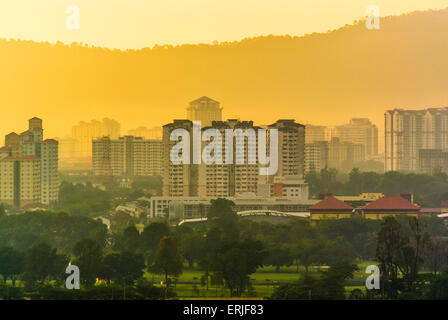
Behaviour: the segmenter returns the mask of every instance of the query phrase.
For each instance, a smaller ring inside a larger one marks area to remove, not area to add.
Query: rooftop
[[[210,98],[206,96],[203,96],[199,98],[190,102],[190,104],[196,104],[202,102],[211,102],[219,104],[219,102]]]
[[[354,207],[352,207],[343,201],[342,201],[338,199],[333,196],[329,196],[324,199],[314,205],[313,205],[309,207],[310,211],[317,210],[343,210],[352,211]]]
[[[419,211],[420,207],[399,196],[387,196],[379,199],[371,203],[366,205],[363,209],[368,211],[369,210],[391,210],[414,211]]]

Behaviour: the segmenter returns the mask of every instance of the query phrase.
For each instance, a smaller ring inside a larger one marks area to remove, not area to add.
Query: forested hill
[[[0,40],[0,105],[5,116],[0,118],[1,134],[15,129],[16,121],[34,115],[44,118],[48,134],[57,134],[69,131],[68,126],[79,120],[105,116],[117,118],[127,127],[163,124],[174,118],[184,118],[187,102],[204,95],[209,96],[223,103],[225,117],[267,123],[278,118],[293,118],[304,123],[335,124],[348,121],[351,116],[370,116],[381,128],[385,109],[395,107],[418,107],[448,105],[448,9],[437,11],[416,12],[408,15],[381,18],[381,30],[368,30],[363,20],[325,34],[313,34],[302,37],[276,36],[257,37],[236,42],[205,45],[159,46],[137,50],[122,51],[91,47],[81,44],[66,45],[9,40]]]

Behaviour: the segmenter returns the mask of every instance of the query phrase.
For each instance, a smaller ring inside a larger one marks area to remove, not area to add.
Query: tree
[[[239,238],[239,233],[238,216],[233,210],[234,203],[229,200],[221,198],[216,199],[212,199],[210,208],[207,215],[209,224],[211,229],[215,228],[221,231],[220,235],[221,234],[224,241],[233,241]]]
[[[400,287],[398,278],[399,272],[399,261],[401,258],[402,250],[407,244],[407,240],[403,234],[401,226],[394,217],[385,217],[381,224],[381,228],[378,234],[378,240],[376,253],[376,257],[380,264],[379,266],[381,275],[381,284],[382,282],[381,290],[384,296],[395,299],[398,295],[398,291]]]
[[[320,250],[322,250],[323,246],[322,242],[318,240],[306,238],[295,244],[293,249],[292,254],[296,262],[297,268],[297,273],[299,264],[303,265],[305,267],[305,271],[307,274],[309,270],[309,266],[315,262],[317,262]]]
[[[56,248],[52,248],[48,245],[44,243],[40,243],[33,246],[26,252],[24,274],[24,279],[26,282],[27,286],[32,287],[37,283],[43,285],[46,279],[47,279],[51,276],[56,276],[65,272],[65,268],[68,264],[62,265],[69,259],[63,259],[59,256],[58,256]],[[58,269],[62,266],[63,270]]]
[[[9,247],[0,247],[0,273],[3,277],[5,284],[7,279],[11,279],[13,287],[15,287],[15,283],[16,277],[22,273],[24,269],[25,257],[23,253]]]
[[[303,278],[291,283],[285,283],[274,289],[274,291],[270,298],[273,300],[308,300],[312,298],[311,294],[313,286],[316,281],[314,278],[306,274]]]
[[[145,266],[143,255],[130,252],[124,252],[111,252],[105,255],[102,262],[100,271],[99,273],[102,278],[106,280],[110,283],[113,281],[114,283],[121,284],[123,288],[127,285],[133,285],[135,281],[141,278],[143,274],[143,270]]]
[[[165,275],[166,290],[169,286],[168,276],[171,275],[176,276],[182,273],[182,257],[178,254],[176,242],[172,237],[166,236],[160,240],[159,245],[155,254],[152,270],[156,273]]]
[[[345,280],[353,278],[354,272],[359,268],[354,264],[342,262],[343,263],[337,263],[333,265],[326,271],[321,271],[322,274],[320,280],[316,284],[313,289],[312,295],[314,299],[335,300],[345,300]]]
[[[293,263],[293,259],[290,253],[290,249],[287,247],[277,243],[268,249],[267,252],[264,262],[264,264],[269,265],[275,266],[277,272],[279,271],[281,266],[289,266]]]
[[[339,263],[332,266],[326,271],[322,271],[319,278],[314,278],[307,274],[302,278],[296,282],[284,284],[275,289],[271,299],[280,300],[303,300],[307,299],[312,300],[345,300],[345,280],[353,277],[354,271],[358,270],[357,265],[343,263]]]
[[[122,234],[117,236],[115,245],[116,249],[123,251],[139,252],[141,248],[141,241],[140,234],[135,225],[133,225],[128,227],[124,230]]]
[[[166,223],[155,222],[157,223],[152,223],[147,226],[142,232],[141,237],[142,247],[144,251],[149,252],[149,260],[151,261],[159,243],[162,238],[170,234],[170,229]]]
[[[73,250],[76,258],[74,264],[78,266],[82,272],[81,282],[88,287],[90,287],[94,285],[99,274],[102,258],[103,251],[101,247],[94,241],[90,239],[84,239],[76,243]]]
[[[205,241],[205,235],[201,232],[195,232],[191,233],[188,233],[182,236],[181,241],[180,252],[181,250],[182,255],[188,262],[190,268],[193,267],[194,262],[199,260],[204,257]]]
[[[246,240],[241,242],[229,242],[222,245],[215,254],[211,262],[211,269],[217,277],[223,279],[225,284],[229,289],[232,296],[241,296],[241,295],[249,285],[249,275],[255,272],[257,268],[263,265],[263,261],[265,254],[261,241]]]

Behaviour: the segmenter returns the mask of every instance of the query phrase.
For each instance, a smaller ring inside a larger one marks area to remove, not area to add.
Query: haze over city
[[[139,300],[144,309],[177,319],[199,315],[212,318],[276,315],[290,305],[292,314],[308,305],[315,314],[316,308],[305,300],[448,300],[448,19],[448,1],[426,0],[243,0],[0,0],[0,132],[0,196],[0,300]],[[118,305],[113,303],[98,309],[102,316]],[[275,310],[275,300],[283,300],[282,310]],[[351,307],[343,306],[343,314],[355,314]],[[82,310],[73,304],[69,310]],[[149,307],[145,300],[156,300]]]
[[[413,108],[438,107],[448,104],[448,97],[441,88],[446,80],[443,66],[432,64],[446,48],[446,11],[418,13],[414,15],[382,19],[381,30],[367,30],[362,22],[328,34],[301,38],[288,37],[333,30],[365,17],[368,1],[277,1],[247,2],[155,1],[82,1],[77,2],[81,11],[81,29],[69,31],[65,26],[67,1],[17,1],[0,3],[0,37],[65,43],[78,42],[110,48],[142,48],[168,44],[178,45],[240,40],[247,37],[275,34],[282,37],[259,38],[226,44],[156,49],[122,53],[90,48],[49,47],[44,44],[1,42],[1,105],[22,111],[7,120],[2,118],[0,134],[6,134],[31,117],[37,115],[45,120],[46,134],[51,137],[62,137],[70,133],[67,129],[81,120],[101,119],[107,117],[119,119],[125,131],[141,126],[160,126],[174,118],[183,118],[188,101],[203,95],[211,96],[222,102],[225,118],[238,118],[264,124],[277,117],[294,119],[305,124],[337,125],[348,122],[351,117],[368,117],[380,128],[379,148],[383,149],[384,110],[396,107]],[[445,7],[448,1],[377,1],[382,17]],[[397,51],[414,52],[418,48],[422,59],[395,57]],[[431,41],[418,30],[433,34],[437,50],[427,50],[423,43]],[[95,75],[87,74],[92,69],[98,70]],[[73,61],[72,68],[66,65],[66,61]],[[372,65],[372,54],[378,66]],[[258,59],[248,59],[251,54]]]

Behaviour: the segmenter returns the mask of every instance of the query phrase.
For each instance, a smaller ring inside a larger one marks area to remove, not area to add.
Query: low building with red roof
[[[327,196],[322,200],[315,204],[309,207],[310,215],[310,220],[313,221],[327,219],[334,219],[351,218],[353,215],[354,208],[343,201],[338,199],[333,196]]]
[[[374,219],[381,219],[386,216],[405,214],[404,215],[419,217],[418,216],[421,208],[417,205],[409,201],[401,196],[385,196],[375,201],[370,203],[363,207],[362,211],[365,218]]]

